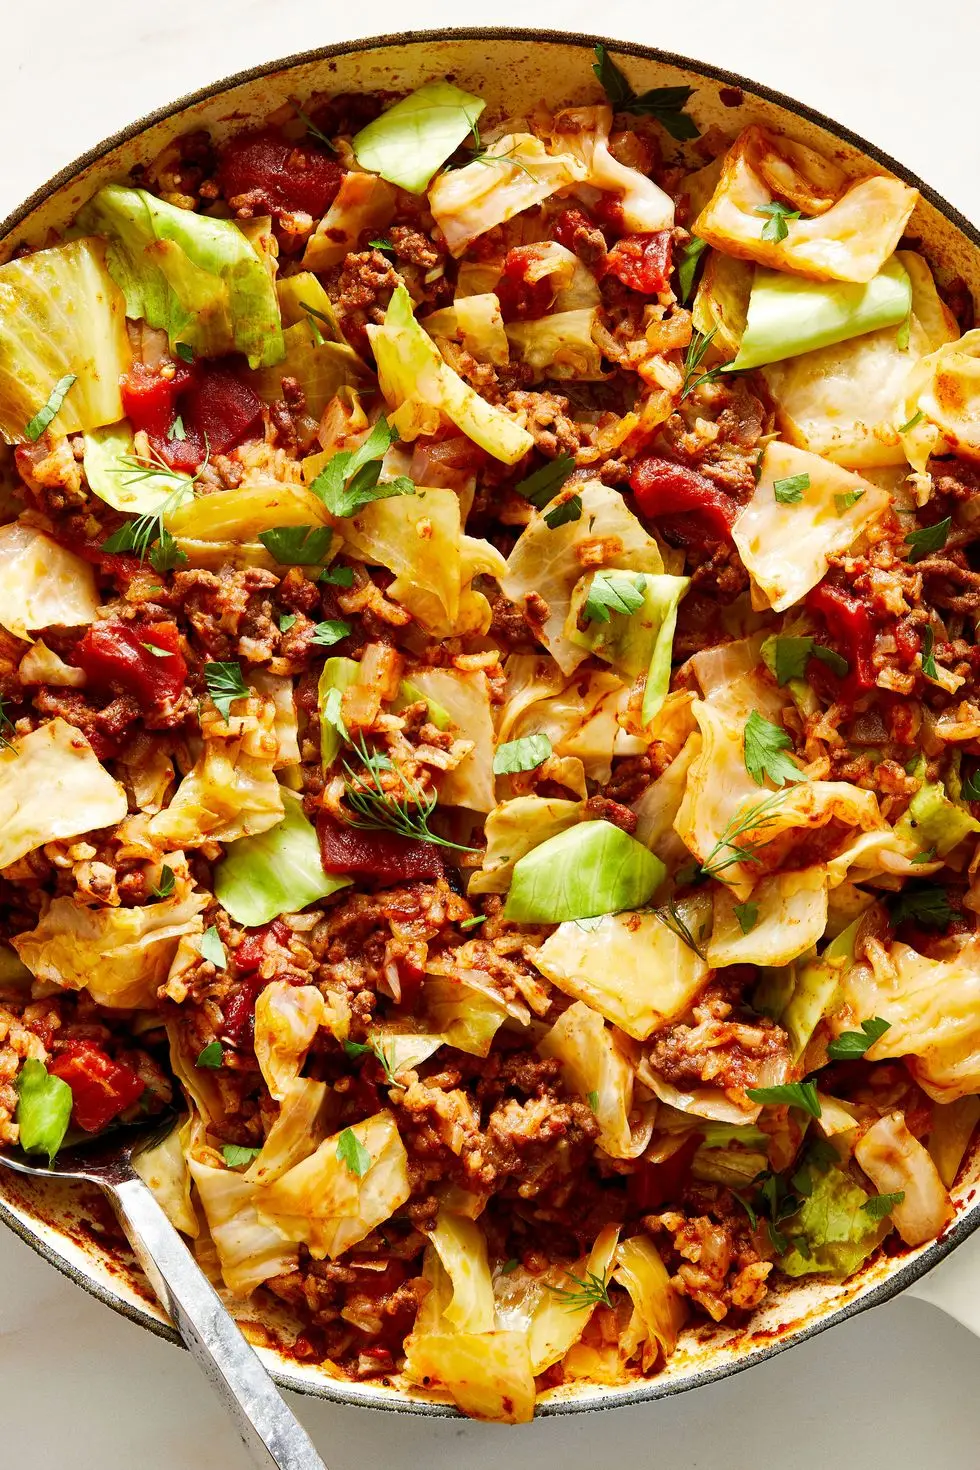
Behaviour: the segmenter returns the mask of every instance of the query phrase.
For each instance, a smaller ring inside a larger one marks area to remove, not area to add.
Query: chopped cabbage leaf
[[[268,1134],[260,1151],[243,1176],[251,1183],[259,1187],[273,1183],[295,1165],[311,1155],[319,1146],[328,1132],[329,1119],[334,1107],[333,1098],[326,1084],[309,1078],[296,1077],[286,1084],[280,1102],[280,1111]]]
[[[486,848],[481,869],[471,875],[468,887],[468,894],[504,893],[508,890],[515,863],[534,847],[581,821],[585,803],[530,795],[498,803],[489,814],[485,826]]]
[[[0,623],[18,638],[28,638],[30,631],[53,626],[76,627],[94,622],[101,605],[93,566],[40,531],[18,521],[0,527]]]
[[[822,1018],[830,1013],[836,1002],[845,970],[853,961],[853,944],[860,923],[856,920],[827,946],[819,958],[809,959],[798,967],[792,977],[792,988],[775,1016],[789,1036],[792,1060],[796,1061],[802,1056],[811,1037]]]
[[[445,415],[466,435],[489,454],[507,464],[517,463],[533,446],[532,436],[514,419],[485,401],[443,360],[439,350],[414,317],[411,298],[403,284],[394,290],[382,325],[371,325],[366,328],[375,357],[381,389],[387,402],[395,411],[391,420],[403,438],[415,438],[418,431],[409,429],[413,405],[422,404]]]
[[[633,1304],[633,1314],[621,1345],[623,1353],[627,1360],[642,1348],[641,1367],[645,1373],[653,1366],[659,1350],[667,1360],[673,1352],[685,1317],[684,1302],[671,1283],[669,1275],[654,1244],[647,1236],[637,1235],[619,1244],[616,1251],[613,1279],[627,1290]]]
[[[625,230],[646,233],[672,229],[674,222],[674,206],[672,198],[646,175],[618,161],[609,150],[608,141],[613,119],[612,107],[603,105],[563,110],[554,120],[554,145],[579,162],[586,171],[585,183],[589,186],[618,196]]]
[[[460,504],[457,492],[446,488],[431,488],[422,495],[390,497],[365,505],[345,523],[345,536],[350,554],[369,564],[385,566],[394,573],[399,582],[409,583],[434,597],[440,608],[451,621],[458,617],[462,584]]]
[[[644,573],[627,574],[625,578],[644,599],[629,615],[612,610],[608,622],[587,621],[583,630],[579,625],[579,619],[588,601],[595,573],[585,576],[574,590],[564,637],[612,665],[628,681],[645,674],[641,719],[647,725],[662,707],[669,688],[673,639],[679,604],[690,584],[690,578]]]
[[[304,392],[307,414],[318,420],[336,394],[344,387],[360,390],[368,388],[371,382],[369,370],[353,350],[346,344],[323,339],[318,325],[315,331],[309,318],[285,329],[283,333],[284,358],[273,366],[261,368],[248,378],[248,384],[266,404],[270,404],[283,399],[283,379],[289,376],[298,382]]]
[[[182,937],[202,934],[204,926],[200,916],[208,901],[206,893],[195,890],[186,872],[179,874],[172,897],[137,907],[87,908],[73,896],[56,897],[34,929],[14,937],[13,943],[20,957],[38,981],[64,989],[86,990],[96,1003],[111,1009],[151,1008],[156,1004],[157,990],[166,980]]]
[[[585,1003],[635,1039],[642,1040],[687,1011],[709,977],[708,963],[653,911],[605,915],[588,923],[564,922],[531,957],[537,968],[564,993]],[[701,899],[685,899],[677,903],[678,913],[697,940],[705,915]]]
[[[692,233],[728,255],[821,280],[870,282],[897,247],[917,199],[917,191],[883,174],[850,179],[814,151],[751,125],[740,134],[724,159],[721,176],[711,199],[691,225]],[[794,207],[814,217],[783,220],[784,233],[770,229],[771,217],[766,210],[777,193],[783,198],[799,197]]]
[[[977,1124],[980,1120],[980,1097],[972,1095],[947,1104],[934,1103],[932,1111],[932,1127],[928,1142],[929,1153],[946,1188],[951,1189]]]
[[[328,210],[307,242],[302,262],[305,269],[312,272],[323,272],[343,263],[348,253],[357,250],[359,241],[365,231],[370,231],[375,235],[381,234],[391,221],[396,205],[396,191],[375,174],[351,171],[344,174],[337,193]]]
[[[713,250],[709,251],[692,308],[692,327],[704,336],[711,336],[711,348],[729,361],[737,356],[746,328],[748,308],[756,269],[749,263]]]
[[[903,322],[913,306],[911,281],[898,256],[891,257],[868,283],[810,281],[765,268],[756,268],[748,304],[746,325],[731,370],[754,369]]]
[[[605,568],[661,575],[665,570],[658,543],[648,534],[617,491],[597,481],[588,481],[576,488],[583,504],[580,520],[565,523],[553,529],[548,526],[544,512],[536,513],[517,541],[507,561],[505,574],[499,580],[503,592],[516,606],[522,606],[529,592],[535,591],[548,603],[549,615],[535,630],[565,675],[573,673],[586,656],[586,650],[567,639],[566,630],[574,589],[584,573],[578,553],[586,541],[591,549],[602,548]]]
[[[200,1198],[211,1238],[217,1251],[222,1277],[228,1288],[239,1295],[247,1295],[269,1278],[295,1270],[298,1266],[298,1246],[288,1240],[276,1226],[261,1220],[257,1212],[254,1186],[238,1172],[213,1166],[194,1157],[192,1152],[189,1162],[189,1169]]]
[[[433,81],[425,84],[389,108],[354,136],[351,147],[359,164],[411,193],[422,194],[435,173],[465,139],[475,132],[477,122],[485,106],[484,100],[445,81]]]
[[[334,306],[328,294],[314,273],[307,270],[302,270],[292,275],[278,278],[276,284],[283,328],[310,321],[310,316],[315,313],[315,320],[326,340],[344,342]]]
[[[412,675],[412,683],[420,696],[444,710],[462,737],[473,742],[474,748],[454,769],[443,774],[439,783],[439,798],[442,805],[462,807],[475,812],[491,813],[495,805],[493,769],[494,734],[491,714],[489,685],[485,674],[480,671],[466,673],[454,670],[420,668]]]
[[[649,1143],[653,1126],[653,1114],[649,1107],[642,1109],[632,1127],[630,1120],[633,1109],[633,1071],[629,1060],[598,1013],[582,1002],[574,1002],[538,1044],[539,1055],[546,1058],[557,1058],[562,1064],[562,1077],[566,1087],[590,1101],[600,1128],[599,1144],[613,1158],[628,1159],[638,1157]]]
[[[438,1032],[446,1043],[470,1055],[488,1056],[495,1033],[508,1017],[508,1005],[488,982],[483,973],[458,968],[452,976],[427,975],[422,988],[422,1006],[434,1031]]]
[[[57,717],[0,749],[0,868],[5,868],[42,845],[117,824],[127,815],[128,803],[124,788],[100,765],[82,731]]]
[[[559,190],[584,180],[587,167],[569,154],[547,152],[543,143],[532,134],[526,132],[505,134],[489,145],[482,157],[459,169],[446,171],[433,181],[427,196],[433,218],[441,230],[452,254],[458,258],[477,237],[541,202]]]
[[[601,351],[591,335],[598,316],[595,306],[552,313],[534,320],[509,323],[506,329],[506,336],[517,360],[533,372],[532,383],[549,377],[558,380],[600,381],[606,376],[602,370]]]
[[[297,1079],[311,1044],[319,1029],[327,1023],[328,1009],[322,993],[314,985],[294,986],[288,982],[274,980],[265,986],[256,999],[254,1015],[254,1051],[261,1073],[272,1097],[281,1102],[290,1085]]]
[[[285,675],[272,674],[263,668],[249,673],[250,686],[260,697],[271,699],[275,707],[273,731],[277,747],[273,767],[276,771],[300,764],[300,753],[298,737],[298,717],[296,707],[293,680]]]
[[[93,493],[115,509],[137,515],[154,514],[170,501],[172,509],[177,502],[177,492],[184,488],[189,499],[193,499],[193,490],[188,477],[176,472],[169,474],[161,467],[155,467],[151,475],[123,461],[136,455],[133,432],[128,419],[123,421],[86,432],[84,436],[84,468],[89,487]]]
[[[244,354],[253,368],[270,365],[282,359],[284,348],[278,301],[271,273],[258,248],[235,222],[182,209],[139,189],[108,185],[99,190],[77,215],[80,227],[108,238],[106,266],[126,298],[126,315],[167,331],[171,348],[184,343],[201,356],[219,356],[236,351]],[[120,418],[121,409],[108,422]]]
[[[944,344],[955,341],[961,334],[956,318],[939,295],[930,266],[923,256],[916,252],[907,250],[898,250],[895,257],[909,275],[912,291],[911,315],[925,333],[931,350],[935,351]]]
[[[587,776],[602,783],[609,780],[614,749],[623,735],[619,720],[630,695],[627,686],[612,672],[585,670],[565,680],[555,666],[535,657],[519,655],[508,660],[508,690],[514,689],[498,728],[498,744],[532,735],[548,735],[556,759],[576,759]]]
[[[235,921],[250,927],[266,923],[283,913],[296,912],[350,884],[350,878],[326,874],[323,870],[316,831],[304,814],[300,797],[283,787],[279,787],[283,818],[268,830],[241,837],[214,869],[214,893]]]
[[[889,1229],[888,1221],[876,1221],[864,1207],[870,1196],[842,1170],[834,1166],[818,1173],[809,1167],[812,1189],[797,1213],[779,1224],[779,1231],[789,1240],[789,1249],[780,1256],[780,1266],[790,1276],[797,1277],[812,1273],[826,1273],[845,1277],[854,1272],[875,1249]]]
[[[198,497],[177,507],[167,515],[166,525],[181,545],[190,540],[213,542],[223,546],[228,543],[257,543],[259,532],[280,527],[311,526],[316,527],[328,525],[331,520],[322,500],[305,486],[277,481],[261,475],[247,477],[240,487]]]
[[[710,965],[717,968],[737,964],[778,966],[787,964],[811,948],[823,934],[827,924],[828,896],[826,869],[819,865],[805,869],[777,873],[760,881],[753,890],[752,902],[757,911],[754,924],[744,933],[736,912],[737,900],[731,892],[721,887],[715,895],[713,929],[706,956]]]
[[[346,1128],[371,1158],[363,1174],[353,1173],[341,1155],[339,1132],[324,1140],[316,1151],[255,1195],[260,1218],[265,1223],[275,1226],[290,1240],[305,1242],[313,1259],[337,1258],[387,1219],[410,1197],[406,1152],[391,1113],[383,1111]]]
[[[665,877],[664,865],[645,847],[608,820],[582,822],[535,847],[516,862],[503,915],[511,921],[533,923],[558,923],[612,913],[645,905]]]
[[[132,1162],[135,1170],[151,1190],[174,1227],[191,1238],[199,1236],[200,1228],[191,1198],[191,1178],[188,1167],[187,1154],[190,1126],[186,1124],[182,1127],[172,1129],[161,1142],[135,1155]]]
[[[825,576],[831,555],[845,551],[891,502],[888,493],[812,453],[775,441],[766,447],[755,492],[736,520],[732,538],[753,581],[774,611],[783,611],[798,601]],[[781,480],[798,478],[802,500],[783,504],[775,498],[774,485]],[[840,497],[861,496],[849,505]]]
[[[509,344],[497,296],[491,291],[464,296],[457,296],[453,306],[444,308],[424,318],[420,324],[432,338],[456,340],[478,361],[505,367],[510,361]]]
[[[82,238],[23,256],[0,267],[0,433],[7,443],[25,443],[27,423],[45,406],[55,385],[68,374],[76,378],[47,430],[51,436],[65,435],[117,422],[123,415],[119,379],[131,366],[132,354],[126,329],[125,303],[106,268],[102,241]]]
[[[919,361],[909,378],[904,405],[895,416],[909,425],[919,412],[925,417],[902,435],[909,459],[916,469],[924,469],[930,454],[955,453],[974,461],[980,459],[980,329],[972,329],[955,341],[945,343]]]
[[[526,1423],[533,1418],[536,1391],[527,1341],[525,1333],[513,1331],[495,1331],[480,1333],[431,1334],[415,1332],[405,1342],[405,1378],[428,1389],[447,1392],[459,1408],[470,1418],[507,1423]]]
[[[495,1327],[495,1304],[485,1238],[481,1229],[475,1222],[440,1207],[435,1224],[429,1238],[451,1282],[453,1296],[441,1313],[453,1330],[463,1333],[489,1333]]]
[[[571,1346],[579,1340],[588,1325],[596,1306],[594,1299],[578,1305],[562,1297],[562,1291],[576,1293],[576,1279],[585,1280],[591,1277],[608,1282],[620,1231],[615,1227],[608,1225],[600,1231],[588,1256],[581,1258],[565,1272],[554,1266],[548,1273],[549,1280],[532,1310],[528,1333],[528,1340],[534,1372],[538,1374],[562,1358]]]
[[[854,1148],[854,1158],[882,1194],[903,1196],[895,1201],[890,1212],[890,1220],[908,1246],[917,1246],[935,1238],[953,1218],[954,1212],[948,1193],[926,1148],[911,1133],[901,1112],[895,1112],[881,1118],[861,1136]]]
[[[651,849],[669,869],[674,869],[689,859],[688,851],[674,829],[674,825],[685,791],[689,769],[700,749],[700,735],[694,734],[688,738],[681,750],[665,770],[646,789],[632,807],[637,819],[635,837]]]
[[[325,661],[318,684],[318,706],[320,714],[321,765],[326,772],[337,760],[343,745],[343,737],[328,711],[328,698],[332,690],[337,690],[341,696],[346,689],[357,683],[360,670],[357,661],[346,657],[334,656]]]
[[[964,808],[949,800],[942,782],[924,782],[913,796],[906,811],[894,827],[894,836],[904,848],[932,852],[943,858],[967,836],[980,831],[980,823]]]

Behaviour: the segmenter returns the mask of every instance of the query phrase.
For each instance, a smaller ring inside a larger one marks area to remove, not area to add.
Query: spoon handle
[[[263,1470],[326,1470],[308,1435],[291,1410],[146,1184],[136,1174],[120,1182],[101,1183],[111,1198],[138,1261],[187,1346],[230,1415],[255,1464]]]

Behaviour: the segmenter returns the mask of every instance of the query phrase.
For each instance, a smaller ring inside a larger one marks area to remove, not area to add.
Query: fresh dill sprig
[[[7,711],[5,699],[0,694],[0,750],[15,751],[15,747],[7,732],[15,733],[15,727]]]
[[[518,147],[516,143],[503,154],[491,154],[487,146],[483,144],[476,121],[471,124],[471,132],[473,140],[473,148],[457,163],[448,165],[449,168],[460,168],[474,162],[492,166],[498,164],[509,163],[533,180],[538,181],[537,176],[520,160],[512,156]]]
[[[671,900],[664,908],[653,910],[654,916],[678,937],[688,947],[703,960],[706,958],[704,950],[695,939],[689,927],[681,914],[675,901]]]
[[[684,377],[680,397],[682,401],[697,387],[703,383],[712,382],[719,376],[723,369],[723,364],[699,373],[701,364],[718,329],[714,328],[705,335],[695,329],[684,359]]]
[[[715,877],[732,866],[740,862],[759,862],[755,847],[762,844],[743,845],[737,841],[747,833],[763,829],[775,820],[772,810],[789,792],[780,789],[754,804],[740,815],[736,813],[726,827],[705,861],[698,868],[699,877]]]
[[[557,1287],[549,1284],[547,1289],[557,1296],[561,1296],[566,1310],[577,1311],[602,1304],[609,1307],[613,1305],[608,1293],[610,1277],[586,1270],[584,1280],[566,1269],[565,1274],[568,1279],[575,1284],[575,1288]]]
[[[356,772],[345,760],[344,769],[347,779],[344,795],[348,805],[360,817],[350,825],[363,829],[386,830],[402,836],[462,851],[475,850],[433,833],[428,823],[436,808],[438,799],[435,792],[427,793],[415,779],[400,777],[404,795],[398,796],[387,790],[382,779],[382,772],[393,769],[387,755],[369,750],[362,737],[351,742],[365,769]]]
[[[156,477],[181,481],[156,512],[140,516],[122,526],[102,544],[102,550],[113,553],[135,552],[141,564],[148,559],[156,571],[164,572],[186,563],[187,557],[165,526],[165,517],[178,507],[199,480],[209,464],[210,448],[205,434],[205,457],[197,472],[191,476],[172,470],[151,447],[149,458],[132,455],[121,456],[120,465],[109,469],[109,473],[128,476],[122,483],[128,486]]]
[[[336,148],[332,140],[316,126],[302,108],[297,107],[297,116],[304,124],[308,134],[323,145],[331,154],[336,154]]]

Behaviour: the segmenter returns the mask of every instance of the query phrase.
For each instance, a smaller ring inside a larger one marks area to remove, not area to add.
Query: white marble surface
[[[571,0],[474,0],[463,6],[435,0],[413,10],[382,0],[360,8],[303,0],[88,0],[47,0],[43,6],[2,0],[3,84],[0,88],[0,217],[58,167],[132,118],[241,67],[349,36],[442,25],[507,23],[596,31],[658,45],[739,71],[797,96],[868,136],[929,180],[967,215],[980,221],[980,173],[969,103],[975,95],[980,16],[972,0],[954,0],[926,13],[904,0],[722,0],[651,6],[608,0],[600,7]],[[791,1470],[942,1469],[978,1464],[980,1341],[928,1305],[901,1298],[725,1383],[644,1408],[544,1422],[510,1432],[465,1423],[417,1420],[294,1400],[330,1470],[490,1469],[504,1454],[513,1470],[557,1466],[579,1470],[610,1462],[683,1470],[751,1470],[763,1463]],[[0,1236],[0,1466],[72,1470],[244,1470],[244,1456],[188,1357],[113,1314],[58,1276],[9,1233]]]

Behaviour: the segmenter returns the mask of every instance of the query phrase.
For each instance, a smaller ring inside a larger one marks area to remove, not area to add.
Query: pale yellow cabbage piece
[[[715,968],[738,964],[777,966],[787,964],[811,948],[824,933],[827,924],[828,896],[826,869],[822,864],[810,868],[777,873],[760,881],[753,890],[752,901],[759,911],[748,933],[744,933],[735,912],[736,898],[730,891],[721,888],[715,893],[712,935],[707,950],[708,963]]]
[[[87,676],[83,670],[68,664],[42,641],[38,640],[31,645],[21,659],[18,669],[18,675],[23,685],[47,685],[66,688],[81,688],[87,684]]]
[[[588,654],[563,636],[575,586],[584,573],[580,553],[583,547],[595,548],[603,560],[591,565],[660,574],[665,570],[659,546],[627,507],[620,493],[598,481],[588,481],[576,488],[583,502],[581,519],[550,529],[542,513],[536,513],[517,541],[507,561],[506,571],[499,581],[503,592],[516,606],[523,606],[527,595],[534,590],[548,603],[549,617],[535,629],[564,674],[572,674]]]
[[[735,522],[732,537],[755,586],[775,611],[783,611],[802,599],[826,574],[830,555],[845,551],[891,502],[887,492],[817,455],[780,442],[772,442],[765,450],[755,491]],[[806,475],[808,483],[799,485],[803,500],[793,503],[781,503],[775,499],[774,484],[780,481]],[[837,497],[860,496],[852,505]]]
[[[910,1132],[902,1113],[896,1112],[883,1117],[864,1133],[855,1146],[853,1156],[881,1194],[900,1194],[905,1196],[894,1204],[890,1212],[891,1221],[907,1245],[916,1246],[935,1238],[953,1218],[954,1212],[948,1193],[926,1148]]]
[[[952,312],[939,295],[931,268],[925,257],[915,251],[898,250],[895,257],[907,272],[912,286],[912,314],[927,336],[931,350],[936,350],[944,344],[956,340],[960,335],[958,323]]]
[[[932,1127],[928,1141],[929,1152],[943,1183],[948,1189],[952,1187],[980,1116],[980,1097],[972,1095],[947,1104],[934,1103],[932,1111]]]
[[[641,1370],[648,1373],[660,1351],[666,1360],[674,1352],[685,1315],[683,1300],[671,1284],[670,1277],[654,1244],[647,1236],[637,1235],[619,1244],[616,1251],[613,1279],[628,1291],[635,1309],[620,1347],[627,1360],[638,1350],[642,1349]]]
[[[452,976],[427,975],[422,988],[422,1006],[434,1031],[438,1032],[448,1045],[472,1055],[487,1056],[496,1032],[508,1016],[508,1007],[482,972],[461,969]]]
[[[230,1290],[240,1295],[247,1295],[271,1277],[295,1270],[298,1266],[298,1246],[285,1237],[276,1226],[259,1218],[256,1207],[254,1186],[239,1173],[202,1162],[192,1155],[189,1160],[189,1169],[200,1198],[211,1236],[217,1252],[223,1279]]]
[[[28,638],[31,630],[55,626],[73,627],[93,623],[100,605],[93,566],[34,527],[15,522],[0,527],[0,623],[17,637]]]
[[[35,928],[12,939],[19,956],[39,981],[72,990],[86,989],[97,1003],[108,1008],[146,1008],[156,1005],[157,991],[167,977],[182,936],[198,935],[204,930],[200,915],[209,900],[206,894],[195,889],[186,872],[179,872],[172,897],[136,907],[87,908],[72,896],[56,897]]]
[[[342,263],[348,253],[357,249],[361,233],[368,230],[381,235],[394,214],[397,190],[375,174],[351,171],[344,174],[339,189],[328,210],[307,242],[302,261],[303,268],[312,272],[321,272]]]
[[[383,1111],[351,1126],[350,1131],[370,1156],[370,1163],[363,1175],[354,1174],[338,1153],[341,1132],[326,1139],[311,1156],[296,1164],[272,1184],[255,1193],[260,1220],[280,1230],[290,1240],[305,1242],[313,1259],[335,1258],[366,1237],[408,1199],[410,1192],[406,1152],[391,1113]]]
[[[494,141],[486,150],[486,158],[497,162],[474,161],[459,169],[446,171],[433,180],[428,191],[429,207],[454,256],[459,256],[480,235],[549,197],[558,190],[586,179],[587,165],[569,154],[547,152],[543,143],[531,133],[509,133]]]
[[[574,1002],[559,1018],[553,1027],[538,1043],[539,1054],[546,1058],[557,1058],[562,1064],[562,1078],[565,1086],[590,1102],[600,1127],[600,1145],[612,1158],[637,1158],[649,1143],[653,1126],[653,1110],[649,1107],[637,1110],[639,1114],[632,1126],[634,1075],[630,1062],[599,1014],[581,1002]]]
[[[751,125],[740,134],[726,156],[716,190],[691,227],[693,233],[728,255],[819,279],[866,282],[873,277],[896,248],[918,198],[917,190],[881,174],[848,180],[817,153]],[[757,210],[772,203],[775,192],[784,198],[799,194],[797,208],[816,217],[784,221],[786,234],[782,241],[762,237],[771,216]]]
[[[585,803],[530,795],[502,802],[489,813],[485,826],[486,848],[481,869],[472,873],[468,886],[469,894],[506,893],[516,861],[536,846],[572,826],[581,819]]]
[[[692,308],[692,327],[705,336],[713,333],[711,344],[713,350],[729,361],[736,356],[745,330],[754,272],[753,264],[713,250],[708,252]]]
[[[5,868],[27,853],[45,844],[116,824],[126,816],[128,805],[125,790],[100,764],[83,733],[59,716],[0,749],[0,869]]]
[[[673,827],[686,789],[689,768],[701,749],[701,739],[697,733],[688,738],[680,752],[656,780],[649,785],[632,807],[637,819],[635,837],[654,852],[670,870],[689,860],[688,851]]]
[[[273,731],[277,742],[277,751],[273,766],[277,770],[300,764],[300,753],[298,735],[298,721],[293,680],[288,676],[272,674],[265,669],[257,669],[249,672],[247,680],[250,686],[260,697],[273,700],[275,708]]]
[[[642,1039],[686,1011],[708,979],[708,964],[652,911],[619,913],[586,920],[564,922],[531,957],[537,968],[566,994],[584,1002],[635,1039]],[[689,915],[695,931],[701,926],[697,901],[683,900],[677,906],[686,923]]]
[[[456,492],[447,488],[428,488],[413,496],[390,497],[365,505],[344,524],[348,553],[366,563],[385,566],[395,574],[399,584],[406,583],[432,595],[450,621],[458,616],[462,581],[460,504]]]
[[[955,453],[971,460],[980,460],[980,329],[973,329],[957,340],[948,342],[921,359],[910,376],[904,403],[897,416],[908,424],[919,412],[925,419],[915,424],[902,436],[908,457],[914,468],[923,470],[930,454]]]
[[[503,366],[510,362],[509,345],[497,295],[492,292],[481,292],[465,296],[457,296],[452,306],[443,308],[422,319],[420,323],[431,337],[456,340],[478,361]]]
[[[405,1341],[405,1377],[409,1382],[449,1394],[460,1409],[471,1418],[508,1423],[526,1423],[533,1417],[536,1392],[526,1336],[522,1332],[494,1331],[482,1333],[429,1334],[414,1332]]]
[[[296,1077],[286,1084],[280,1102],[279,1114],[266,1137],[261,1150],[243,1175],[252,1185],[261,1186],[273,1183],[295,1165],[311,1155],[320,1145],[327,1133],[331,1114],[335,1107],[333,1095],[325,1083],[308,1078]]]
[[[273,980],[262,989],[255,1002],[254,1051],[261,1073],[272,1097],[279,1101],[285,1097],[288,1087],[297,1079],[309,1048],[320,1027],[327,1024],[328,1009],[322,993],[313,985],[294,986],[287,982]]]
[[[768,674],[763,661],[762,648],[767,636],[765,632],[707,648],[693,655],[690,661],[705,699],[710,702],[713,709],[741,725],[754,709],[778,725],[789,700],[788,691],[777,686]]]
[[[463,1333],[490,1333],[495,1327],[495,1304],[485,1236],[477,1223],[440,1207],[434,1228],[428,1237],[451,1281],[452,1299],[443,1307],[442,1316],[454,1330]]]
[[[516,359],[535,374],[531,380],[537,382],[544,378],[563,380],[596,381],[604,378],[601,349],[593,339],[593,329],[598,319],[597,308],[584,307],[572,310],[557,312],[533,320],[509,323],[506,329],[507,338]]]
[[[538,1297],[532,1312],[528,1333],[528,1341],[534,1372],[539,1374],[563,1357],[570,1347],[581,1337],[595,1310],[596,1302],[592,1300],[577,1306],[562,1297],[561,1291],[577,1292],[575,1277],[585,1281],[591,1275],[603,1281],[608,1280],[618,1241],[619,1229],[609,1224],[600,1231],[588,1256],[580,1259],[564,1273],[557,1268],[549,1269],[547,1285],[558,1290],[544,1289]]]
[[[257,538],[260,532],[283,526],[325,526],[331,521],[322,500],[304,485],[280,482],[262,474],[247,477],[241,486],[196,498],[172,510],[166,517],[166,526],[188,557],[191,565],[213,565],[217,568],[228,559],[273,569],[279,565]],[[334,554],[341,543],[336,531],[330,549]]]
[[[127,458],[137,457],[133,431],[128,419],[87,432],[84,436],[84,471],[90,490],[113,508],[138,515],[155,513],[182,490],[188,498],[193,498],[193,488],[189,477],[177,473],[167,474],[161,466],[155,466],[150,475],[140,461],[134,466],[123,463]]]
[[[474,748],[454,769],[443,774],[439,781],[439,798],[442,805],[461,807],[481,813],[490,813],[495,805],[493,766],[494,734],[491,713],[489,684],[483,671],[465,672],[447,669],[418,669],[412,676],[412,683],[426,699],[433,701],[446,711],[462,737],[473,742]]]
[[[187,1160],[187,1148],[191,1125],[186,1124],[180,1128],[174,1128],[159,1143],[134,1155],[133,1168],[151,1190],[174,1227],[191,1238],[197,1238],[200,1228],[191,1198],[191,1180]]]
[[[609,150],[608,140],[613,118],[612,107],[604,105],[567,109],[556,115],[553,125],[554,146],[579,161],[586,171],[585,181],[588,186],[619,196],[624,224],[627,230],[645,233],[671,229],[674,223],[674,206],[672,198],[646,175],[619,162]]]

